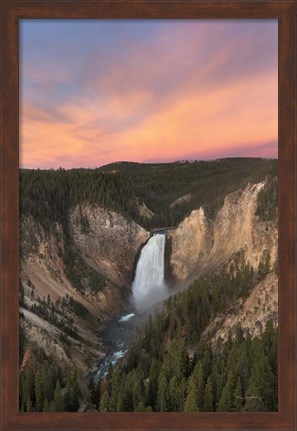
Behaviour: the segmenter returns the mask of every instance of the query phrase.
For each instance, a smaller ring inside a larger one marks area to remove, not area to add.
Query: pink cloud
[[[144,161],[149,160],[174,160],[194,157],[207,158],[220,154],[263,155],[275,153],[278,131],[277,108],[277,64],[266,69],[252,69],[239,74],[243,66],[233,61],[239,49],[247,51],[243,57],[247,63],[252,50],[256,48],[247,37],[228,39],[228,43],[224,43],[224,25],[215,37],[222,40],[221,46],[214,56],[207,56],[206,45],[217,41],[212,38],[211,27],[204,23],[198,37],[191,39],[192,30],[186,25],[171,35],[160,33],[154,46],[137,40],[118,57],[110,60],[110,67],[104,68],[104,60],[98,56],[94,61],[95,67],[85,71],[80,83],[80,91],[68,99],[34,101],[31,90],[22,98],[21,115],[21,167],[70,167],[81,166],[92,167],[120,160]],[[35,67],[24,68],[24,72],[43,87],[57,88],[71,79],[71,71],[54,63],[45,74],[40,77]],[[103,64],[101,73],[97,74],[99,61]],[[231,68],[235,63],[240,71],[235,73]],[[200,62],[194,58],[200,53]],[[264,145],[271,143],[269,148]]]

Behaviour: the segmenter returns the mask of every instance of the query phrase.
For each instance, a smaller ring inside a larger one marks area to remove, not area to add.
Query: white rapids
[[[164,234],[154,234],[140,252],[141,253],[137,264],[135,278],[132,287],[133,296],[136,307],[138,311],[143,311],[148,310],[151,306],[164,299],[168,296],[167,288],[164,279],[164,259],[166,235]]]
[[[124,322],[128,321],[134,317],[135,315],[135,313],[131,313],[120,317],[119,320],[119,322]]]

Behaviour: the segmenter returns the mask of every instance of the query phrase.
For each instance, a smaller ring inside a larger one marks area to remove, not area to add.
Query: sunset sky
[[[21,57],[20,83],[21,87],[20,126],[20,166],[28,168],[94,167],[117,161],[164,162],[187,159],[208,159],[239,156],[277,157],[278,116],[277,75],[277,20],[244,21],[162,20],[22,20],[20,29]]]

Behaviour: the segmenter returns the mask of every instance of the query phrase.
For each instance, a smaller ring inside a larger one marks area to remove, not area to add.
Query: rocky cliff
[[[278,278],[276,273],[273,270],[265,279],[258,283],[247,298],[238,300],[226,314],[217,316],[206,329],[204,335],[212,334],[211,338],[213,343],[220,339],[226,341],[230,331],[231,335],[235,335],[237,326],[240,325],[244,333],[250,333],[252,337],[260,334],[264,330],[266,322],[270,320],[277,324],[278,298]]]
[[[176,281],[180,282],[191,278],[208,269],[214,268],[229,260],[233,255],[242,250],[246,261],[257,270],[261,257],[265,252],[269,251],[271,267],[277,262],[277,243],[278,239],[277,220],[263,222],[256,214],[258,194],[265,185],[265,181],[257,184],[249,185],[244,189],[225,196],[224,203],[213,220],[208,220],[202,208],[193,211],[176,229],[168,234],[172,249],[170,260],[171,271]]]
[[[70,221],[72,232],[74,242],[87,264],[94,268],[117,285],[129,287],[133,280],[133,276],[136,257],[139,253],[141,248],[151,235],[148,232],[133,221],[129,222],[122,216],[114,212],[109,212],[101,208],[85,204],[80,206],[77,205],[70,214]]]
[[[59,223],[53,224],[49,230],[44,229],[32,216],[22,217],[20,225],[20,282],[24,296],[20,311],[27,335],[31,341],[35,341],[49,354],[54,352],[57,359],[63,364],[73,364],[83,369],[91,365],[106,353],[106,348],[97,333],[101,324],[123,308],[123,291],[129,286],[138,252],[150,234],[135,223],[126,220],[116,213],[105,211],[101,208],[84,205],[80,209],[78,205],[69,215],[71,242],[84,260],[86,265],[105,277],[105,284],[98,292],[87,287],[81,291],[74,287],[67,276],[65,260],[65,248],[69,246],[69,237],[67,240],[63,226]]]

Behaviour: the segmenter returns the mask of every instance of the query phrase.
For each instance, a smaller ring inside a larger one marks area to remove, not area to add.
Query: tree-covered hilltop
[[[116,163],[96,169],[20,170],[20,214],[31,214],[41,225],[47,229],[56,221],[60,222],[67,228],[69,209],[84,202],[88,202],[119,213],[148,229],[164,226],[175,226],[194,209],[204,205],[207,216],[212,218],[223,203],[225,195],[246,186],[248,182],[255,183],[263,180],[267,175],[273,177],[277,176],[277,160],[254,158],[231,158],[212,161],[179,162],[163,164],[147,164],[126,162]],[[139,208],[144,205],[151,211],[151,215],[144,214]]]
[[[230,335],[226,343],[219,342],[213,347],[202,333],[216,316],[226,313],[239,298],[247,298],[255,285],[266,277],[270,270],[270,262],[269,255],[263,253],[258,272],[244,263],[243,256],[239,253],[230,269],[225,268],[221,273],[202,277],[191,284],[186,290],[171,297],[164,303],[163,310],[151,317],[139,337],[120,364],[110,371],[104,386],[106,391],[101,390],[100,411],[277,411],[277,331],[271,320],[267,323],[265,331],[259,336],[252,339],[238,327],[235,338]]]

